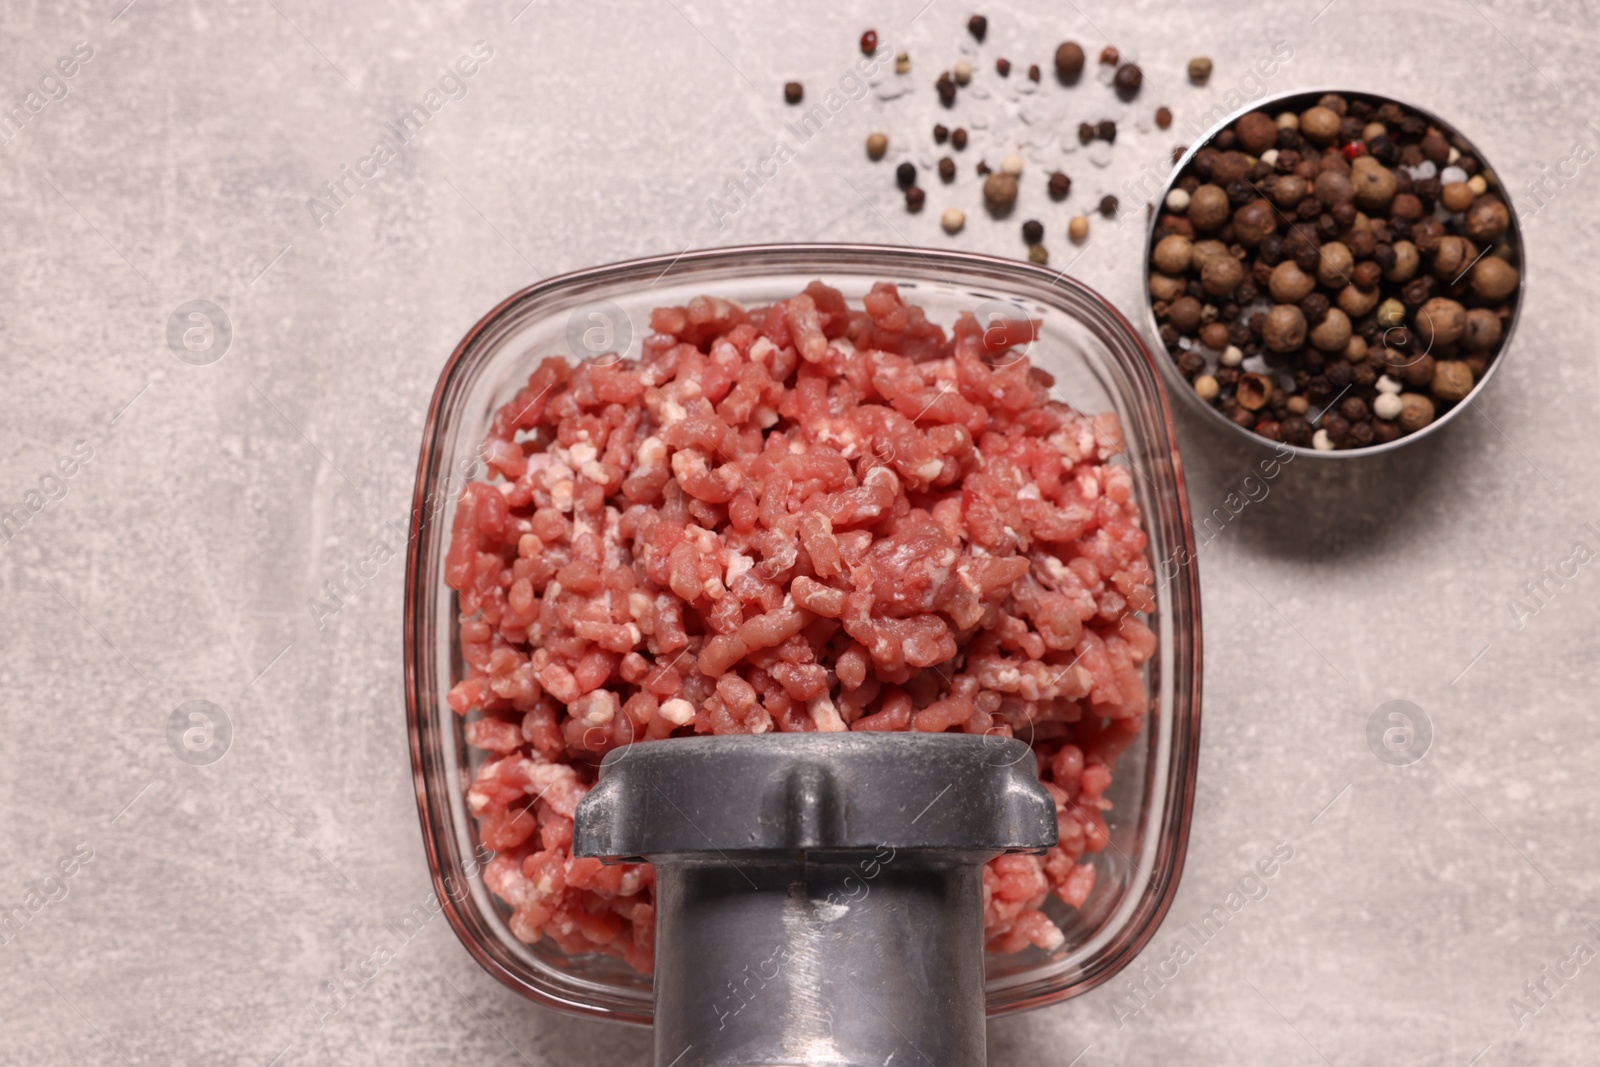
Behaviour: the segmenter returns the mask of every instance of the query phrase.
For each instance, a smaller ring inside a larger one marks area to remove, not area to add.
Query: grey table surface
[[[1,508],[24,510],[0,548],[0,907],[19,917],[0,937],[0,1061],[8,1064],[647,1063],[649,1034],[535,1009],[482,973],[439,919],[401,945],[388,925],[428,896],[402,712],[401,564],[391,562],[320,626],[307,603],[408,509],[423,414],[445,355],[484,310],[539,277],[646,254],[768,240],[850,240],[1021,253],[1015,226],[980,218],[975,179],[930,188],[929,211],[908,217],[886,169],[934,120],[933,73],[961,55],[968,9],[949,0],[900,0],[846,13],[803,2],[750,10],[712,0],[423,4],[105,0],[92,4],[9,3],[0,14],[0,136]],[[1136,311],[1141,226],[1099,220],[1083,250],[1065,241],[1066,218],[1160,167],[1187,120],[1238,94],[1338,83],[1394,93],[1452,117],[1478,140],[1521,199],[1530,263],[1520,335],[1487,396],[1445,431],[1398,454],[1345,465],[1296,460],[1201,552],[1207,661],[1203,761],[1187,869],[1172,914],[1129,978],[1173,955],[1177,939],[1283,841],[1294,857],[1173,979],[1135,998],[1123,980],[1062,1005],[992,1023],[990,1062],[1488,1065],[1590,1062],[1600,1003],[1593,824],[1600,807],[1594,704],[1600,507],[1594,451],[1597,222],[1595,18],[1583,2],[1309,0],[1147,5],[994,4],[978,66],[990,99],[965,98],[969,164],[1024,140],[1034,182],[1017,216],[1047,219],[1054,264]],[[909,95],[851,99],[735,210],[707,203],[788,140],[781,82],[842,87],[866,25],[914,57]],[[1147,71],[1142,97],[1126,108],[1095,83],[1016,99],[988,71],[995,54],[1045,65],[1063,37],[1118,44]],[[336,201],[325,192],[478,41],[488,54],[399,155]],[[1195,508],[1208,512],[1238,488],[1257,453],[1182,414],[1179,429]],[[1377,760],[1366,738],[1375,709],[1395,698],[1416,703],[1434,735],[1425,759],[1401,768]],[[195,699],[221,707],[232,726],[225,759],[185,763],[168,739],[172,711]],[[222,307],[232,336],[211,362],[168,346],[168,319],[192,299]],[[1123,119],[1110,159],[1061,150],[1056,133],[1107,115]],[[353,1002],[324,1019],[314,998],[343,973],[364,976]],[[1077,182],[1065,206],[1036,195],[1042,167],[1063,164]],[[875,127],[896,140],[888,163],[868,164],[859,146]],[[1217,61],[1209,88],[1187,85],[1183,66],[1201,52]],[[972,217],[957,240],[938,231],[938,212],[955,203]],[[1156,132],[1148,116],[1161,103],[1178,114],[1174,131]],[[1278,41],[1291,57],[1259,75]]]

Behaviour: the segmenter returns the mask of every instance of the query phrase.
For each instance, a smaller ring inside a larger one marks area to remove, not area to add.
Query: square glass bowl
[[[1157,609],[1147,621],[1159,639],[1158,651],[1145,666],[1151,703],[1141,739],[1121,756],[1109,796],[1111,846],[1093,857],[1097,881],[1082,910],[1051,897],[1046,909],[1067,936],[1061,949],[987,958],[987,1006],[991,1015],[1037,1007],[1081,993],[1117,974],[1152,936],[1175,894],[1186,848],[1197,764],[1200,705],[1201,635],[1192,528],[1166,393],[1152,356],[1129,323],[1106,300],[1074,280],[1031,265],[972,254],[860,245],[771,245],[702,251],[590,269],[534,285],[495,307],[466,334],[441,374],[424,430],[408,547],[405,634],[406,692],[412,759],[424,841],[436,892],[448,921],[476,960],[505,984],[547,1007],[640,1024],[652,1021],[651,981],[609,956],[566,956],[547,941],[530,946],[516,939],[480,874],[489,852],[481,843],[464,795],[483,753],[470,749],[445,695],[462,676],[455,593],[444,582],[444,564],[454,510],[495,410],[516,394],[541,359],[554,353],[572,359],[638,356],[652,309],[711,294],[752,308],[789,297],[817,278],[838,289],[856,306],[876,281],[890,281],[947,330],[963,310],[983,320],[1033,318],[1042,323],[1028,356],[1056,378],[1056,395],[1084,413],[1117,412],[1127,446],[1116,462],[1131,465],[1157,580]]]

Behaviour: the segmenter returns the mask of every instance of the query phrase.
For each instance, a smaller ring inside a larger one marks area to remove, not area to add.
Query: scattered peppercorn
[[[1208,57],[1197,57],[1190,60],[1188,66],[1188,76],[1195,85],[1205,85],[1212,73],[1213,65],[1212,60]]]
[[[871,56],[876,52],[878,45],[878,35],[874,30],[868,29],[860,36],[860,49],[864,55]]]
[[[1115,66],[1120,60],[1120,54],[1117,48],[1108,44],[1102,50],[1099,55],[1099,62],[1103,65]]]
[[[1048,251],[1042,244],[1030,244],[1028,251],[1028,258],[1031,263],[1039,265],[1044,265],[1048,263],[1049,256]]]
[[[941,73],[935,84],[936,91],[941,103],[948,108],[954,104],[957,89],[956,85],[949,72],[947,71]]]
[[[987,21],[984,15],[973,15],[969,20],[967,26],[969,32],[980,44],[984,41],[987,30]]]
[[[1095,126],[1087,122],[1080,122],[1078,126],[1078,139],[1081,145],[1087,145],[1094,140],[1096,132]]]
[[[869,158],[875,161],[882,159],[886,153],[888,145],[888,139],[886,135],[880,132],[874,132],[868,136],[866,143],[866,150]]]
[[[1157,108],[1154,118],[1158,128],[1163,130],[1167,129],[1171,126],[1173,117],[1171,111],[1166,106]]]
[[[936,144],[944,144],[949,137],[949,132],[948,128],[941,124],[936,124],[933,128],[933,137]]]
[[[970,83],[973,71],[972,65],[969,61],[962,59],[957,62],[953,69],[955,80],[959,86],[964,86]]]
[[[1003,57],[996,59],[996,70],[1000,77],[1008,77],[1010,72],[1011,66],[1010,61]]]
[[[953,147],[957,150],[963,150],[966,146],[968,142],[968,135],[966,129],[958,126],[950,135],[950,140]]]
[[[905,201],[908,212],[917,213],[923,209],[925,202],[925,191],[918,186],[913,185],[905,190]]]
[[[958,209],[951,208],[944,211],[941,217],[941,226],[948,234],[954,234],[958,232],[964,227],[965,219],[964,213]]]
[[[992,172],[992,168],[987,164],[986,160],[979,160],[975,167],[976,174],[980,177],[986,177]]]
[[[914,185],[917,177],[917,170],[914,164],[909,161],[903,161],[896,167],[896,182],[903,189],[908,189]]]
[[[949,156],[945,156],[940,159],[938,163],[938,172],[941,180],[947,183],[953,181],[956,175],[956,166],[953,159]]]
[[[1016,176],[1001,171],[992,173],[985,178],[982,191],[986,205],[993,214],[1003,215],[1010,211],[1017,199],[1019,184]]]
[[[1071,186],[1071,178],[1063,172],[1057,171],[1050,175],[1048,182],[1048,191],[1051,198],[1058,201],[1063,199],[1069,194]]]
[[[1079,215],[1070,219],[1068,231],[1070,239],[1075,243],[1081,243],[1088,238],[1089,224],[1087,217]]]
[[[802,84],[797,81],[788,81],[784,87],[784,97],[786,102],[791,105],[799,104],[803,98],[804,92]]]
[[[1129,63],[1121,66],[1117,69],[1113,79],[1113,83],[1118,96],[1125,100],[1131,99],[1137,95],[1142,85],[1142,70],[1135,64]]]
[[[1118,209],[1119,203],[1117,198],[1113,195],[1107,194],[1101,200],[1099,204],[1098,209],[1102,216],[1108,218],[1114,218]]]
[[[1114,143],[1117,135],[1117,126],[1114,120],[1106,119],[1100,121],[1095,128],[1095,135],[1100,139],[1110,143]]]
[[[1036,64],[1031,64],[1028,69],[1027,75],[1030,81],[1037,83],[1041,81],[1041,76],[1040,67]]]
[[[1075,42],[1067,41],[1059,45],[1055,54],[1055,67],[1058,79],[1065,84],[1073,84],[1078,80],[1085,66],[1085,55],[1081,46]]]
[[[1042,240],[1044,232],[1044,227],[1038,220],[1029,219],[1022,224],[1022,234],[1024,242],[1029,245],[1039,244]]]
[[[901,52],[896,55],[894,64],[895,72],[902,75],[910,72],[911,68],[911,61],[908,53]]]

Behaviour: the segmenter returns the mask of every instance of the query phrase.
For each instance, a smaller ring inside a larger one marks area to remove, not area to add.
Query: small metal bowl
[[[1393,96],[1341,88],[1314,88],[1289,91],[1254,100],[1211,127],[1180,157],[1151,214],[1143,253],[1143,320],[1153,342],[1152,350],[1173,393],[1221,426],[1263,446],[1291,449],[1296,454],[1320,458],[1349,459],[1393,451],[1430,435],[1458,416],[1485,388],[1506,357],[1521,309],[1521,296],[1527,281],[1520,221],[1508,189],[1501,183],[1482,152],[1453,125],[1430,111]],[[1256,110],[1275,116],[1285,110],[1301,112],[1329,93],[1336,93],[1349,100],[1364,99],[1376,104],[1392,102],[1436,125],[1461,153],[1474,155],[1482,165],[1481,174],[1506,203],[1511,224],[1502,240],[1513,249],[1512,261],[1521,274],[1495,355],[1470,393],[1423,429],[1388,442],[1365,447],[1324,451],[1270,440],[1232,421],[1195,393],[1193,386],[1178,370],[1175,362],[1159,339],[1159,325],[1148,290],[1155,230],[1167,196],[1196,154],[1243,115]]]

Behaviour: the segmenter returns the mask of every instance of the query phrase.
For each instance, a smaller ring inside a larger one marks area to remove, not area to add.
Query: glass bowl
[[[1481,394],[1506,357],[1519,318],[1526,275],[1520,219],[1507,186],[1500,180],[1482,151],[1451,123],[1429,110],[1392,95],[1334,87],[1291,90],[1255,100],[1217,122],[1178,159],[1149,216],[1141,270],[1147,284],[1141,298],[1140,320],[1162,357],[1158,361],[1170,387],[1207,420],[1269,449],[1288,449],[1298,456],[1338,459],[1365,457],[1390,452],[1430,435],[1457,417]],[[1511,222],[1501,241],[1509,245],[1512,259],[1522,275],[1493,358],[1468,395],[1424,428],[1381,445],[1325,451],[1281,442],[1273,442],[1236,423],[1200,397],[1178,369],[1174,360],[1166,356],[1159,340],[1159,325],[1148,292],[1155,231],[1167,196],[1196,155],[1243,115],[1258,110],[1274,116],[1283,111],[1301,111],[1331,92],[1352,100],[1366,100],[1378,104],[1391,101],[1437,127],[1455,149],[1479,159],[1486,182],[1505,202]]]
[[[652,1011],[651,979],[606,956],[568,957],[549,943],[520,943],[480,875],[489,852],[480,842],[464,796],[480,754],[469,748],[445,696],[460,674],[455,593],[444,584],[444,562],[456,500],[474,465],[494,410],[515,395],[539,360],[551,353],[589,359],[614,350],[637,356],[654,306],[687,304],[694,295],[715,295],[756,307],[794,294],[815,278],[839,289],[857,306],[874,282],[888,279],[947,328],[961,311],[1042,321],[1028,354],[1057,378],[1057,394],[1084,412],[1116,411],[1128,446],[1118,461],[1132,465],[1157,577],[1157,610],[1147,621],[1159,639],[1159,650],[1145,666],[1151,703],[1142,739],[1122,755],[1109,796],[1111,846],[1095,857],[1097,884],[1081,910],[1050,899],[1067,943],[1050,955],[1038,950],[987,959],[987,1008],[992,1015],[1040,1006],[1082,993],[1118,973],[1153,935],[1175,892],[1185,853],[1194,790],[1200,711],[1201,630],[1192,527],[1166,394],[1151,355],[1129,323],[1105,300],[1078,282],[1034,266],[973,254],[860,245],[770,245],[693,252],[585,270],[532,286],[502,302],[467,332],[442,372],[424,429],[407,562],[405,641],[407,713],[420,818],[434,885],[446,917],[468,950],[494,977],[539,1003],[576,1013],[647,1025]]]

